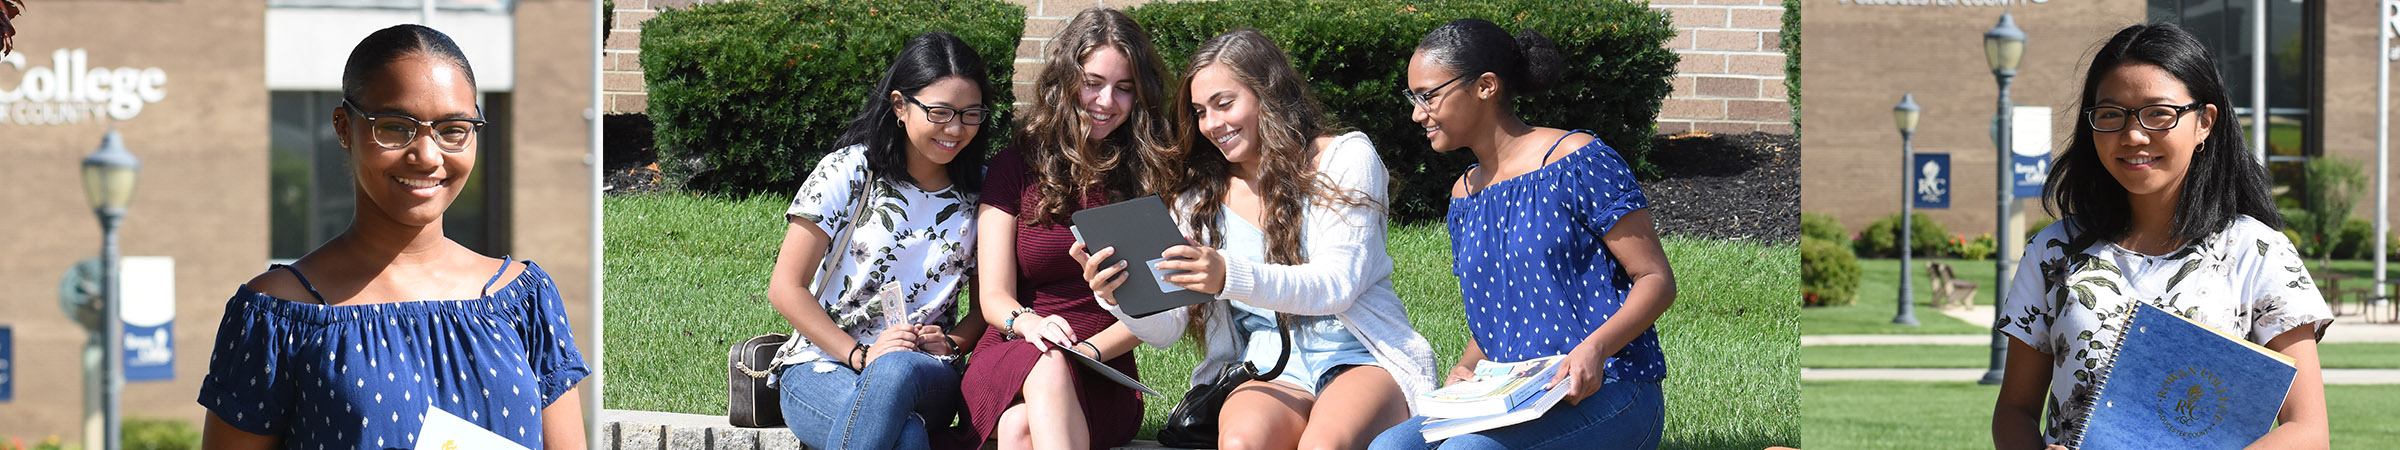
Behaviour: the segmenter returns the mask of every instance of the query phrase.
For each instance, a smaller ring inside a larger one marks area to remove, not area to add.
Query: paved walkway
[[[1990,334],[1963,334],[1959,335],[1803,335],[1801,341],[1803,346],[1830,345],[1990,345]],[[2336,316],[2334,325],[2329,328],[2323,343],[2400,343],[2400,324],[2375,322],[2370,324],[2362,314]],[[1977,306],[1969,309],[1942,309],[1938,312],[1987,329],[1996,309],[1990,306]],[[2388,309],[2376,309],[2374,317],[2390,317]],[[1918,309],[1920,313],[1936,310]]]
[[[1844,380],[1921,381],[1952,381],[1973,382],[1979,380],[1987,370],[1982,368],[1964,369],[1888,368],[1853,369],[1827,369],[1801,368],[1801,379],[1805,381]],[[2400,370],[2388,369],[2327,369],[2323,371],[2325,384],[2358,385],[2400,384]]]

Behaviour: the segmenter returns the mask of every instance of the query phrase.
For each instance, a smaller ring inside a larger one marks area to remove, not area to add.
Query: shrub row
[[[1014,54],[1024,28],[1024,7],[997,0],[968,0],[937,2],[889,2],[858,0],[773,0],[711,3],[681,10],[666,10],[643,24],[641,63],[649,92],[647,113],[653,122],[662,169],[673,183],[695,191],[724,193],[787,192],[795,190],[837,139],[902,45],[920,33],[939,30],[957,35],[983,57],[996,108],[1005,115],[1014,99],[1010,84],[1014,70]],[[1007,142],[1007,126],[986,126],[995,144]]]
[[[1563,78],[1554,89],[1519,99],[1519,113],[1529,125],[1591,130],[1628,160],[1644,179],[1655,179],[1659,173],[1644,157],[1679,57],[1663,46],[1675,33],[1666,15],[1635,2],[1559,2],[1535,0],[1499,0],[1472,2],[1431,2],[1396,0],[1236,0],[1232,1],[1152,3],[1128,11],[1150,33],[1171,70],[1181,70],[1201,42],[1235,28],[1255,28],[1276,41],[1292,57],[1299,72],[1311,79],[1313,91],[1340,122],[1369,134],[1391,172],[1393,217],[1401,222],[1443,218],[1453,181],[1473,162],[1465,151],[1437,154],[1427,149],[1421,126],[1410,119],[1411,105],[1402,97],[1408,60],[1423,35],[1451,20],[1471,17],[1489,20],[1512,32],[1532,28],[1555,41],[1565,58]]]
[[[1489,19],[1510,30],[1534,29],[1553,39],[1566,57],[1564,77],[1555,89],[1520,99],[1520,115],[1535,125],[1591,130],[1626,157],[1641,177],[1654,180],[1659,172],[1644,157],[1678,57],[1663,46],[1675,33],[1665,15],[1634,3],[1561,4],[1535,0],[1441,3],[1394,0],[1238,0],[1221,2],[1153,3],[1127,11],[1149,31],[1171,70],[1180,70],[1201,41],[1237,27],[1256,28],[1278,41],[1336,119],[1371,136],[1393,173],[1393,216],[1400,221],[1438,220],[1446,210],[1450,183],[1473,162],[1466,152],[1428,152],[1402,92],[1407,61],[1423,34],[1450,20],[1469,17]],[[1014,72],[1013,58],[1024,24],[1024,8],[994,0],[950,2],[875,2],[848,0],[772,0],[757,2],[726,2],[668,11],[645,23],[642,58],[662,168],[671,182],[693,191],[736,194],[790,190],[806,177],[900,45],[915,34],[940,28],[960,36],[985,57],[993,86],[1006,88]],[[987,127],[995,150],[1007,145],[1009,126]],[[996,96],[1003,107],[1016,99],[1004,88]]]

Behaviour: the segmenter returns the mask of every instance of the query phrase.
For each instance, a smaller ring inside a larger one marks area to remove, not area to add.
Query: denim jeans
[[[940,426],[948,426],[960,406],[960,377],[951,367],[921,352],[897,352],[878,357],[862,373],[826,360],[786,366],[780,374],[781,407],[790,431],[809,448],[832,450],[871,449],[929,449],[927,420],[937,421]]]
[[[1629,382],[1607,379],[1600,390],[1574,405],[1561,401],[1541,417],[1531,421],[1451,438],[1439,443],[1425,443],[1421,427],[1426,417],[1414,417],[1380,434],[1372,443],[1370,450],[1432,449],[1438,447],[1444,450],[1479,449],[1536,449],[1559,448],[1594,449],[1656,449],[1663,433],[1663,396],[1659,382]]]

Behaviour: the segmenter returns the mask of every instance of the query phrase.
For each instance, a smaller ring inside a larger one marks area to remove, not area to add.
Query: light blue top
[[[1344,365],[1380,365],[1371,351],[1339,320],[1332,316],[1296,316],[1292,329],[1294,345],[1291,358],[1280,378],[1312,391],[1320,390],[1324,375],[1334,368]],[[1273,369],[1284,345],[1276,324],[1276,312],[1233,299],[1230,303],[1237,316],[1238,332],[1246,334],[1248,345],[1244,352],[1244,360],[1253,363],[1262,372]],[[1219,251],[1230,258],[1239,258],[1254,262],[1265,262],[1266,245],[1264,233],[1228,208],[1222,213],[1224,245]]]

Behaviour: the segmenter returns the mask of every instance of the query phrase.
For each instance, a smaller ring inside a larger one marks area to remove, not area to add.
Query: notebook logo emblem
[[[2217,373],[2211,370],[2188,366],[2172,372],[2162,381],[2154,397],[2156,402],[2154,408],[2162,425],[2175,434],[2188,438],[2205,435],[2221,422],[2230,403],[2223,381]]]

